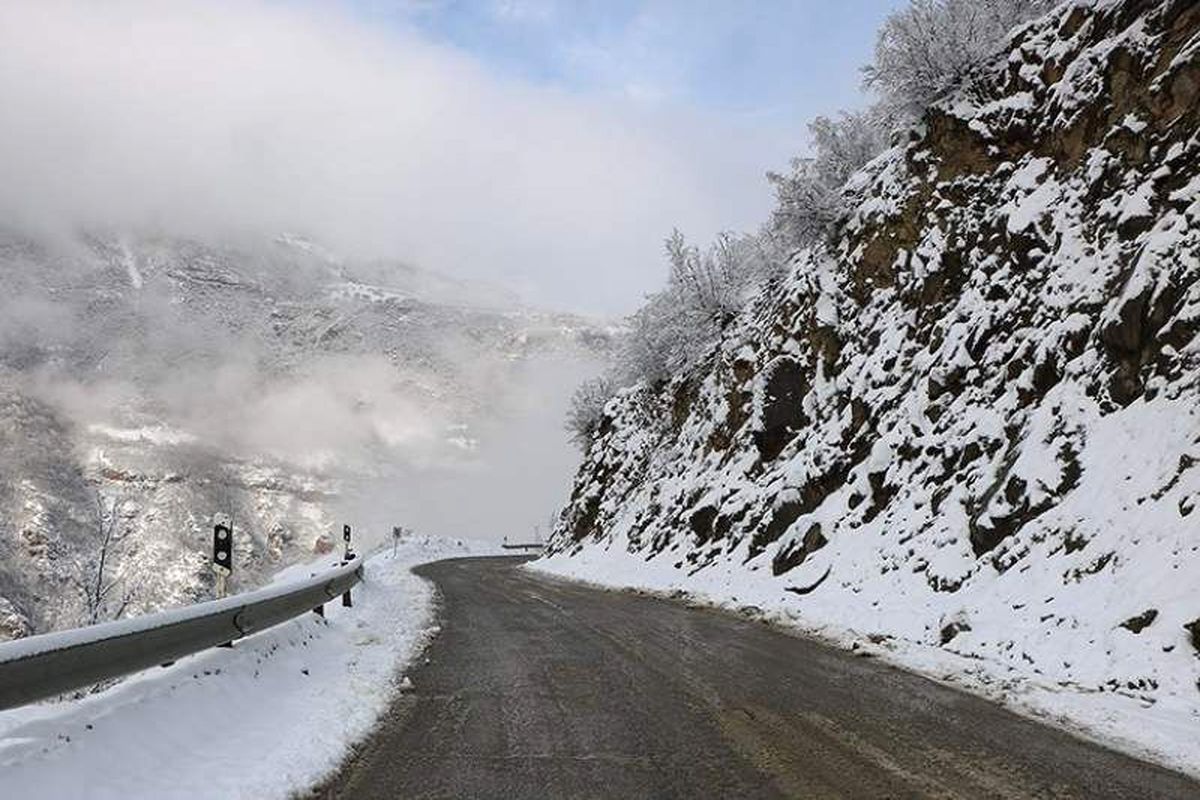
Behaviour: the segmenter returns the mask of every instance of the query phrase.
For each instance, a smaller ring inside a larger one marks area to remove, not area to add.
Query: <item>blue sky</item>
[[[804,123],[813,116],[863,104],[858,69],[869,60],[875,32],[887,13],[905,4],[903,0],[531,0],[348,0],[351,9],[372,24],[413,28],[430,41],[463,51],[490,69],[513,79],[588,96],[605,96],[647,108],[684,107],[726,115],[770,127],[793,130],[801,147]]]

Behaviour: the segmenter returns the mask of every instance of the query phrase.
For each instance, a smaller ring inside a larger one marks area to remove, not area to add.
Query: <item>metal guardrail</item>
[[[362,560],[356,557],[342,565],[304,581],[270,586],[251,592],[150,615],[73,630],[51,633],[0,643],[0,710],[11,708],[165,663],[247,636],[319,608],[351,589],[362,579]]]

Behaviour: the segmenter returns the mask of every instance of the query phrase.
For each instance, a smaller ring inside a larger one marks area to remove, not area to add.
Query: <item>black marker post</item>
[[[216,575],[216,582],[215,591],[217,599],[224,599],[228,593],[228,581],[232,574],[232,520],[219,520],[214,523],[213,544],[213,555],[212,568]],[[232,647],[234,643],[230,641],[218,646],[222,647]]]
[[[352,559],[353,555],[351,548],[352,529],[350,525],[344,523],[343,528],[344,551],[343,564],[347,563]],[[351,593],[349,589],[342,595],[342,605],[345,607],[352,607],[352,602]]]
[[[212,568],[216,575],[216,595],[218,599],[226,598],[228,591],[228,580],[232,574],[232,524],[224,521],[219,521],[214,524]]]

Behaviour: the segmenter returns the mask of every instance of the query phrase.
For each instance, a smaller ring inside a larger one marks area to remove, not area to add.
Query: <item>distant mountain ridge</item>
[[[132,531],[108,572],[134,595],[126,614],[175,604],[206,595],[211,581],[205,562],[213,514],[231,513],[238,536],[238,581],[243,587],[313,550],[315,539],[332,528],[331,505],[348,482],[405,459],[469,459],[473,425],[489,418],[516,365],[535,358],[602,358],[610,335],[605,325],[578,316],[524,309],[512,295],[398,264],[343,260],[295,235],[227,244],[184,237],[89,233],[63,240],[9,233],[0,239],[0,499],[0,638],[75,624],[80,612],[80,576],[89,571],[101,518],[95,497],[116,505],[120,529]]]

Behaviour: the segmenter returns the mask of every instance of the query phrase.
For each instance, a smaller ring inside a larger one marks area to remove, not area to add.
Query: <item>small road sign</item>
[[[216,595],[218,599],[223,598],[227,595],[228,587],[228,580],[232,573],[232,523],[222,522],[214,524],[212,568],[216,574]]]
[[[223,571],[227,575],[232,573],[232,526],[224,523],[218,523],[214,525],[213,546],[213,563],[214,569]]]

